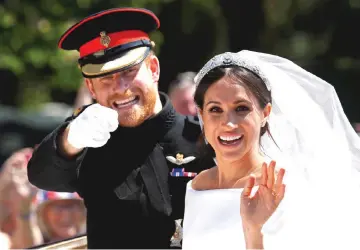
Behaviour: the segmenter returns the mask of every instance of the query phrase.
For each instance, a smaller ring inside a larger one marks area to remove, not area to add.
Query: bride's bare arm
[[[244,234],[246,245],[246,249],[253,250],[264,249],[263,242],[263,236],[261,232],[261,229],[256,230],[254,229],[248,228],[245,226],[243,226]]]

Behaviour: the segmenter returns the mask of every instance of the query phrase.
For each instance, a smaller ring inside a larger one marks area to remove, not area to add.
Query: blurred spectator
[[[170,83],[169,88],[168,94],[173,105],[176,111],[184,115],[196,115],[196,106],[194,102],[195,85],[194,78],[197,73],[191,72],[185,72],[177,75],[177,77],[174,81]]]
[[[29,148],[24,148],[14,153],[6,160],[1,169],[0,176],[0,249],[19,249],[26,248],[45,243],[69,238],[85,232],[86,227],[85,222],[86,214],[86,210],[83,202],[77,194],[51,192],[40,190],[29,183],[27,176],[27,164],[32,155],[33,149]]]
[[[38,189],[29,183],[27,176],[27,164],[31,156],[33,150],[30,148],[25,148],[12,154],[4,163],[0,173],[0,231],[9,237],[9,243],[11,248],[25,248],[42,243],[42,236],[37,224],[36,219],[33,213],[33,202]]]
[[[44,243],[47,243],[55,241],[62,240],[76,236],[86,232],[86,210],[82,200],[76,193],[54,192],[40,190],[37,195],[37,203],[39,204],[36,210],[37,217],[39,226],[44,238]]]

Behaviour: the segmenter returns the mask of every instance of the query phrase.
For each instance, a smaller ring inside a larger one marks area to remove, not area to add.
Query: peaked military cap
[[[97,13],[87,17],[71,27],[63,34],[58,43],[58,47],[65,50],[78,50],[80,54],[78,63],[84,77],[93,78],[115,73],[129,68],[140,63],[146,58],[154,44],[149,37],[149,33],[156,30],[160,27],[160,22],[154,13],[146,9],[136,8],[114,8]]]

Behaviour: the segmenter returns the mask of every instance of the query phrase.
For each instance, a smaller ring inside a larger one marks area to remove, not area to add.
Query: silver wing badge
[[[166,156],[166,159],[172,163],[178,165],[186,164],[196,159],[195,158],[194,156],[189,156],[184,158],[184,155],[179,153],[177,155],[176,153],[176,158],[172,156]]]

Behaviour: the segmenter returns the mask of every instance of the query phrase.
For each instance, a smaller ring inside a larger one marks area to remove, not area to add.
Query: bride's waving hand
[[[254,176],[250,176],[247,181],[241,195],[240,208],[240,212],[243,227],[246,246],[249,249],[262,249],[263,245],[261,233],[261,229],[275,211],[284,197],[285,191],[285,184],[283,184],[283,179],[285,172],[283,168],[279,170],[275,179],[275,168],[276,162],[272,160],[268,166],[267,162],[262,164],[261,182],[258,189],[252,197],[252,195],[256,180]]]
[[[251,196],[252,191],[255,185],[255,176],[250,176],[246,183],[243,191],[241,197],[240,214],[242,219],[243,225],[249,228],[253,229],[257,229],[261,230],[262,227],[270,217],[275,211],[284,197],[285,191],[285,184],[283,184],[283,178],[285,173],[285,169],[280,169],[275,179],[275,161],[271,161],[269,166],[264,162],[262,168],[261,182],[258,189],[255,194]]]

